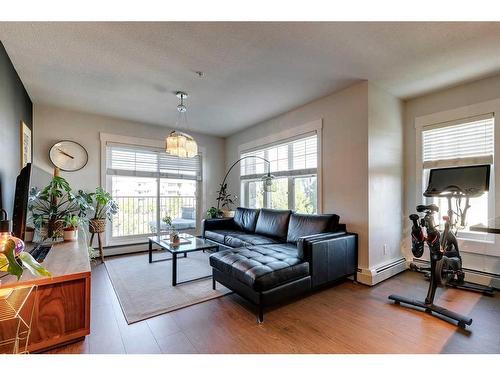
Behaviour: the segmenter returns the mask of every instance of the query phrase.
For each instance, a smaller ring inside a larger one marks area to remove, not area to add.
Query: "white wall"
[[[362,272],[358,275],[361,282],[372,284],[382,280],[384,276],[376,274],[375,268],[402,259],[400,247],[402,227],[403,131],[403,103],[374,85],[365,81],[310,103],[272,119],[253,126],[228,138],[226,142],[226,164],[231,163],[239,157],[238,146],[255,140],[268,138],[270,134],[276,134],[322,118],[322,212],[339,214],[342,222],[346,223],[349,230],[359,234],[359,257],[358,266]],[[228,184],[233,192],[240,192],[239,173],[235,169]]]
[[[406,219],[409,213],[413,213],[418,200],[416,189],[419,183],[416,174],[416,140],[417,132],[415,128],[415,119],[420,118],[442,118],[445,114],[453,115],[453,113],[471,113],[471,108],[484,108],[490,111],[497,111],[495,131],[495,149],[499,151],[500,143],[500,119],[500,106],[491,102],[500,99],[500,75],[451,88],[410,100],[405,103],[405,125],[404,140],[405,154],[404,158],[405,176],[405,192],[404,215]],[[470,246],[483,248],[483,253],[490,253],[495,251],[500,254],[498,250],[500,238],[496,236],[494,244],[485,244],[465,242],[460,243],[464,265],[464,267],[500,275],[500,258],[494,256],[465,252]],[[495,172],[496,180],[495,184],[496,196],[500,196],[499,152],[495,154]],[[404,238],[409,238],[410,221],[404,220]],[[500,203],[497,199],[495,216],[500,216]],[[405,251],[410,259],[409,240],[405,242]]]
[[[368,265],[368,136],[367,128],[368,114],[368,82],[361,82],[331,95],[312,102],[277,117],[251,127],[226,139],[226,162],[227,166],[239,158],[238,149],[239,145],[321,119],[323,123],[322,138],[322,167],[323,213],[335,213],[341,216],[341,222],[346,223],[349,230],[359,234],[359,265],[363,267]],[[230,189],[238,194],[240,189],[239,176],[239,170],[235,169],[232,173],[228,184]]]
[[[369,117],[368,133],[369,151],[369,248],[369,270],[372,278],[377,276],[375,270],[379,267],[403,258],[401,251],[403,188],[403,121],[404,111],[403,102],[370,82],[368,99]]]
[[[74,190],[80,189],[93,190],[101,184],[100,143],[100,132],[156,140],[163,140],[172,129],[167,127],[163,127],[128,121],[120,119],[85,113],[44,105],[34,105],[33,119],[37,130],[34,134],[34,142],[37,146],[34,155],[34,161],[36,165],[51,174],[53,167],[48,156],[49,149],[56,141],[67,139],[77,141],[85,147],[89,154],[89,161],[86,167],[79,171],[73,172],[61,172],[61,176],[67,179]],[[225,154],[225,142],[223,138],[190,132],[204,151],[203,174],[205,190],[204,194],[205,198],[202,204],[203,212],[209,207],[215,204],[217,187],[223,177]]]

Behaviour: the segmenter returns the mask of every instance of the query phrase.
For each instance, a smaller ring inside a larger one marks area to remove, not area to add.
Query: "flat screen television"
[[[13,225],[12,229],[14,236],[24,239],[25,235],[26,223],[28,208],[28,202],[30,186],[31,170],[31,163],[28,163],[21,171],[16,180],[16,185],[12,218]]]
[[[447,195],[445,194],[459,193],[465,196],[473,197],[481,195],[489,190],[490,176],[490,165],[478,165],[474,166],[432,169],[430,171],[428,186],[423,195],[427,197],[433,197]]]

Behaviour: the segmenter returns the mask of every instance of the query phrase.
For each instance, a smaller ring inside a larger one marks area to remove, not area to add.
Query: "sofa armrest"
[[[336,227],[335,228],[335,232],[347,232],[346,224],[342,223],[338,223]]]
[[[234,223],[234,219],[232,218],[222,218],[218,219],[203,219],[202,222],[202,234],[203,238],[205,235],[205,231],[208,230],[229,229],[233,229],[235,225]]]
[[[333,239],[342,235],[344,235],[347,233],[343,232],[327,232],[316,234],[300,237],[297,243],[298,254],[300,258],[309,261],[312,249],[312,244],[316,241]]]
[[[341,232],[334,232],[332,233],[325,233],[320,236],[312,236],[302,239],[298,242],[298,251],[302,258],[309,262],[310,269],[313,287],[319,287],[345,277],[353,275],[356,279],[358,255],[358,234]]]

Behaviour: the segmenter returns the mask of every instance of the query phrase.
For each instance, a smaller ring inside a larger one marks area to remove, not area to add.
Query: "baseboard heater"
[[[396,266],[398,266],[404,263],[404,264],[406,263],[406,259],[403,257],[390,263],[384,265],[375,269],[375,273],[378,274],[383,272],[387,270]]]
[[[394,260],[375,268],[365,270],[358,274],[358,281],[367,285],[374,285],[387,279],[405,270],[407,267],[405,258],[404,257]]]

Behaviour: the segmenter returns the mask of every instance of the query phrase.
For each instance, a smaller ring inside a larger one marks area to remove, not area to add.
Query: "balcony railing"
[[[138,236],[152,234],[157,232],[158,225],[157,220],[158,198],[154,196],[116,196],[112,198],[117,202],[120,211],[113,217],[112,226],[112,237],[119,237]],[[161,231],[167,230],[165,224],[161,222],[162,218],[168,215],[173,219],[173,224],[178,230],[183,230],[195,228],[196,224],[196,198],[193,196],[163,196],[159,198],[160,221],[160,227]]]

